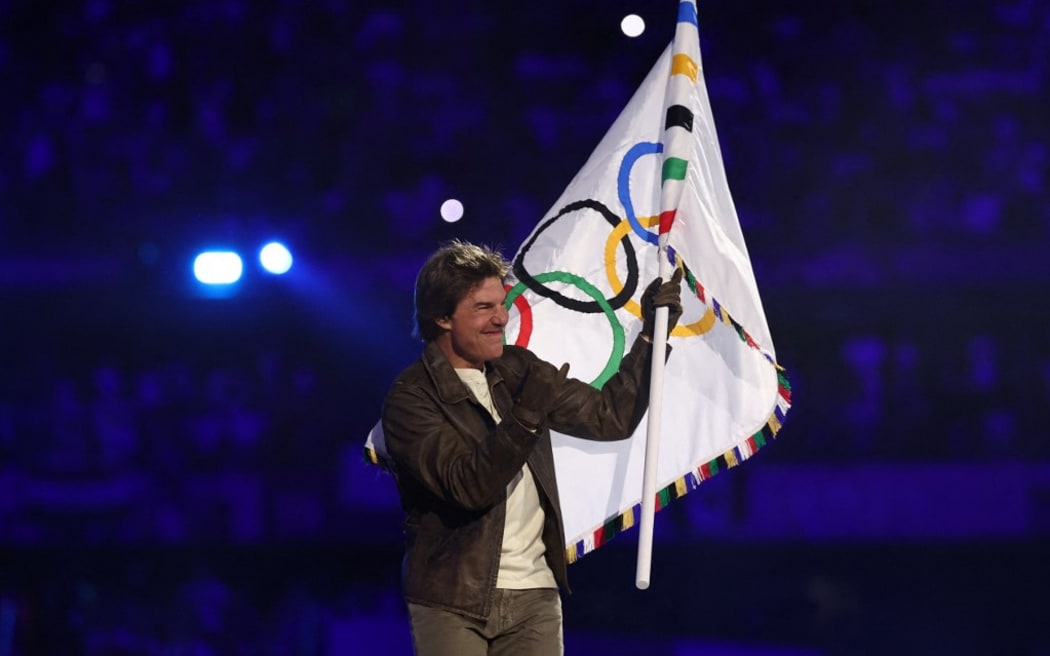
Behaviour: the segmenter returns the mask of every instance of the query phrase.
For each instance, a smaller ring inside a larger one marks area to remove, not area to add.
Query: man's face
[[[473,288],[457,305],[453,314],[435,321],[439,326],[448,331],[436,339],[438,344],[454,368],[483,368],[484,362],[501,357],[503,349],[503,335],[508,319],[508,313],[505,307],[506,293],[501,280],[495,276],[486,279]]]

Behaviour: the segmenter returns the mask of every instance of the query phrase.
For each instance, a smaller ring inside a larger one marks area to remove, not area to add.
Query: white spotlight
[[[641,17],[635,14],[629,14],[622,19],[621,24],[621,29],[626,36],[633,38],[642,34],[645,29],[645,22]]]
[[[289,271],[293,263],[293,258],[289,250],[282,244],[278,242],[270,242],[261,249],[259,255],[260,262],[264,269],[270,273],[280,275]]]
[[[440,206],[440,213],[443,220],[447,222],[452,223],[459,221],[463,217],[464,211],[464,206],[458,199],[448,199]]]
[[[239,255],[231,251],[207,251],[199,254],[195,259],[193,265],[194,275],[200,283],[208,285],[226,285],[238,282],[243,272],[243,264]]]

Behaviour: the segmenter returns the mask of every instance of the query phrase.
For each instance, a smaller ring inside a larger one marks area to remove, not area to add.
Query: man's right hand
[[[567,375],[570,364],[564,363],[559,370],[544,362],[531,364],[521,378],[514,396],[513,416],[523,426],[533,432],[537,431],[545,424],[550,407]]]
[[[668,337],[682,315],[683,309],[680,296],[680,285],[684,271],[680,268],[676,268],[669,280],[665,282],[659,277],[655,278],[644,291],[641,302],[643,323],[642,336],[651,343],[654,333],[656,308],[663,306],[668,307],[667,335]]]

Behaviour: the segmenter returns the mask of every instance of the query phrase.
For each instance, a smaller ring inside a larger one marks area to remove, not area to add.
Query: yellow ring
[[[619,279],[616,269],[616,255],[621,239],[632,229],[630,224],[626,219],[622,221],[613,229],[607,241],[604,255],[606,264],[606,271],[614,296],[623,290],[623,282]],[[715,324],[716,318],[712,309],[705,304],[705,312],[699,320],[690,324],[679,324],[671,331],[671,336],[680,337],[698,336],[710,331]],[[624,308],[634,316],[641,319],[641,309],[636,301],[630,299],[624,304]],[[638,217],[639,221],[648,228],[659,224],[659,216]]]

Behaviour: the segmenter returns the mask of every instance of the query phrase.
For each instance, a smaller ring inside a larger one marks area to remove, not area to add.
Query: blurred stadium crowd
[[[640,2],[651,30],[633,42],[615,32],[630,3],[428,4],[220,0],[139,5],[89,0],[57,3],[0,2],[0,69],[7,101],[0,104],[0,335],[0,547],[0,654],[321,654],[352,644],[368,625],[390,628],[392,649],[404,647],[397,592],[397,503],[388,480],[360,463],[360,447],[390,380],[415,352],[408,335],[412,274],[426,252],[451,235],[499,244],[510,256],[578,169],[672,35],[669,2]],[[1050,8],[1039,2],[979,3],[926,0],[913,3],[700,3],[701,47],[726,165],[780,358],[798,398],[780,442],[760,457],[783,463],[1046,461],[1050,456],[1044,409],[1050,396],[1048,264],[1050,140],[1045,114],[1050,84]],[[380,318],[367,338],[323,328],[323,312],[306,313],[289,292],[234,299],[226,311],[163,284],[196,238],[246,239],[280,232],[332,277],[345,313]],[[238,546],[285,574],[318,557],[302,580],[276,575],[267,586],[236,565]],[[456,226],[437,221],[437,206],[452,195],[464,200],[468,216]],[[403,360],[376,360],[374,335],[385,335]],[[335,277],[376,263],[389,275],[354,281]],[[378,573],[361,562],[382,552]],[[865,653],[846,638],[839,653]]]

